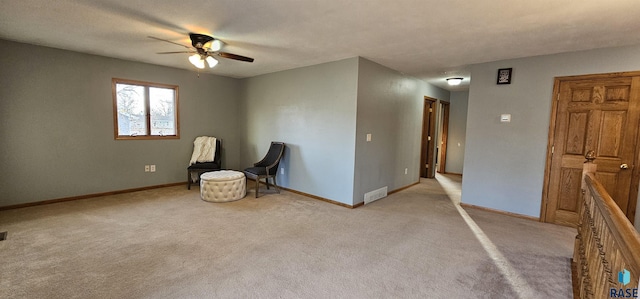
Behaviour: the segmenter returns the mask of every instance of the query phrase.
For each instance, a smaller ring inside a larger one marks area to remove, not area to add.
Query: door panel
[[[632,221],[635,214],[635,199],[630,205],[629,195],[637,196],[637,191],[632,190],[632,182],[637,180],[637,171],[633,170],[637,146],[637,136],[640,112],[640,77],[636,76],[626,76],[565,80],[559,81],[557,88],[557,105],[550,166],[548,174],[547,205],[543,217],[545,221],[572,226],[576,225],[578,217],[577,213],[582,200],[580,187],[584,155],[591,150],[596,151],[597,177],[622,210]],[[629,164],[629,169],[621,169],[621,164]]]
[[[436,107],[437,100],[431,98],[425,97],[423,112],[423,124],[421,148],[420,176],[426,178],[435,178],[435,167],[432,166],[434,159],[434,151],[435,133]]]
[[[559,197],[567,199],[559,201],[558,206],[559,210],[571,212],[576,213],[578,210],[578,198],[580,190],[582,171],[566,167],[568,168],[562,168],[562,172],[560,186]]]
[[[626,111],[603,111],[601,114],[601,129],[599,135],[600,139],[598,143],[599,148],[596,153],[598,157],[611,157],[615,158],[620,157],[620,151],[621,141],[624,136],[623,123],[625,125],[627,113]]]
[[[588,112],[580,112],[576,113],[569,113],[569,125],[566,148],[566,152],[570,154],[579,155],[584,155],[585,153],[583,151],[585,147],[586,138],[587,134],[589,114]]]

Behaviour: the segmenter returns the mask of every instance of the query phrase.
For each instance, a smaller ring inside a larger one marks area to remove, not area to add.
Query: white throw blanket
[[[197,162],[210,162],[214,161],[215,156],[216,142],[216,138],[214,137],[200,136],[195,139],[193,153],[190,161],[190,165],[194,164]]]

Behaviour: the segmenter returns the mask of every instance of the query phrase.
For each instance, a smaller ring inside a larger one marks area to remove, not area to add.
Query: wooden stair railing
[[[580,208],[578,224],[573,257],[574,281],[574,298],[586,299],[613,298],[637,298],[631,296],[638,296],[638,286],[640,282],[640,236],[611,197],[597,180],[595,174],[597,167],[593,162],[595,158],[592,152],[589,152],[584,166],[582,186],[583,198]],[[625,275],[624,271],[628,271],[629,283],[625,285],[619,281],[620,272]]]

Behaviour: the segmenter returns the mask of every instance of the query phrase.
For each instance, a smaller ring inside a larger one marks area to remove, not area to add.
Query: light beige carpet
[[[459,201],[459,178],[439,176],[439,180],[424,180],[418,185],[365,206],[353,210],[286,192],[254,198],[251,192],[243,200],[227,203],[210,203],[200,200],[198,188],[188,190],[182,186],[0,212],[0,231],[8,231],[8,239],[0,242],[0,298],[390,298],[570,298],[571,292],[569,260],[575,234],[573,229],[471,209],[466,210],[476,230],[465,220],[453,202]]]

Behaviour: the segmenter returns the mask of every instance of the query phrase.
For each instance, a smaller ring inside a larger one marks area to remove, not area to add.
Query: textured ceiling
[[[465,89],[469,81],[468,64],[514,58],[606,47],[640,44],[640,2],[633,0],[602,1],[598,0],[566,1],[548,0],[522,1],[514,0],[450,1],[416,0],[377,1],[353,0],[212,0],[153,1],[131,0],[61,0],[53,1],[31,0],[2,0],[0,12],[0,38],[39,45],[186,69],[195,69],[187,62],[187,54],[160,55],[155,52],[183,50],[178,46],[147,38],[153,36],[189,45],[188,32],[209,34],[226,42],[224,51],[255,58],[254,64],[221,58],[218,65],[208,73],[241,78],[358,56],[363,57],[401,72],[446,88],[445,77],[465,77],[465,84],[457,89]]]

